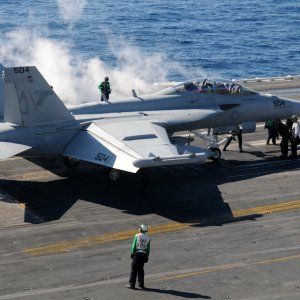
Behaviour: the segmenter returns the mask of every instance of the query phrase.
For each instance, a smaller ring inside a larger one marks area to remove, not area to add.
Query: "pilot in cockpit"
[[[215,89],[214,84],[213,84],[209,82],[208,83],[206,78],[203,82],[201,87],[201,91],[206,92],[204,93],[209,93],[213,91]]]
[[[184,90],[189,91],[190,91],[194,90],[198,88],[193,82],[188,82],[184,84]]]

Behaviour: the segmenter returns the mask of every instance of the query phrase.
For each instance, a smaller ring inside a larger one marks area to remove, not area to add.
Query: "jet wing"
[[[206,152],[193,153],[186,151],[180,154],[176,146],[171,143],[165,129],[158,125],[145,121],[126,121],[122,121],[102,124],[98,126],[96,123],[91,123],[77,134],[65,150],[64,155],[70,157],[130,172],[135,173],[141,168],[169,165],[193,163],[199,162],[205,160],[207,156]]]

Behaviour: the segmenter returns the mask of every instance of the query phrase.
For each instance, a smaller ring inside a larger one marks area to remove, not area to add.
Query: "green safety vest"
[[[111,91],[110,87],[110,83],[105,81],[104,81],[100,83],[98,87],[98,89],[100,89],[102,93],[107,94],[109,94]]]
[[[146,253],[149,257],[150,251],[150,238],[147,234],[143,233],[139,233],[135,235],[133,241],[131,248],[131,254],[138,252]]]

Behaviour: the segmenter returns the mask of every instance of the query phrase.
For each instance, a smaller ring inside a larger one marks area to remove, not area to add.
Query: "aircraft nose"
[[[292,104],[292,108],[293,114],[298,115],[296,116],[300,116],[300,99],[299,101],[295,100],[293,100]]]

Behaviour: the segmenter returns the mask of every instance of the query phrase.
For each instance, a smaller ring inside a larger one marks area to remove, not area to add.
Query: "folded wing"
[[[95,122],[90,124],[76,135],[65,151],[63,155],[70,157],[102,165],[113,168],[135,173],[141,168],[169,165],[183,164],[200,162],[207,158],[207,154],[204,149],[198,148],[200,151],[196,153],[190,152],[186,149],[184,151],[180,150],[170,142],[167,132],[163,127],[146,121],[125,121],[121,122],[115,122],[98,125]]]

